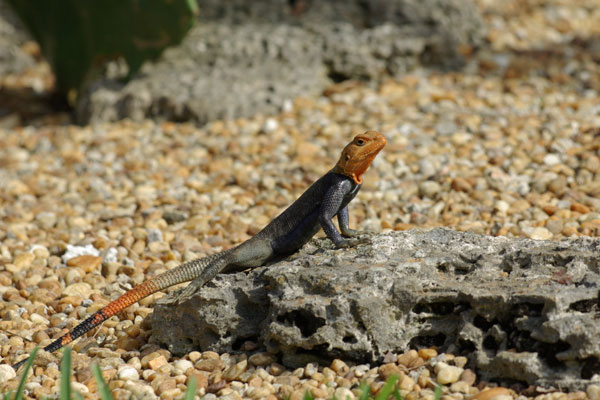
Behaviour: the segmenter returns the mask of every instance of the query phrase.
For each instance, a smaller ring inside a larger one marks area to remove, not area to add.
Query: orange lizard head
[[[350,177],[356,184],[362,184],[362,176],[377,155],[387,143],[386,139],[381,133],[374,131],[368,131],[364,133],[356,135],[354,138],[344,149],[339,160],[333,170],[333,172]]]

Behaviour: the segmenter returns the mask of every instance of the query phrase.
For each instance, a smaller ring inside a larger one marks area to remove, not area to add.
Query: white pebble
[[[529,234],[529,238],[536,240],[549,240],[553,238],[553,234],[547,228],[541,227],[534,227]]]
[[[507,201],[502,200],[498,200],[494,205],[494,208],[502,215],[506,215],[507,211],[509,210],[510,206]]]
[[[445,365],[444,367],[440,368],[437,377],[437,383],[442,384],[450,384],[454,383],[458,381],[464,369],[455,366]]]
[[[180,371],[182,372],[180,373],[185,373],[188,369],[193,367],[193,363],[188,360],[182,359],[181,360],[177,360],[174,364],[174,368]]]
[[[268,118],[265,122],[262,129],[266,134],[273,133],[279,126],[279,125],[278,121],[272,118]]]
[[[69,259],[77,257],[82,255],[86,255],[99,256],[100,252],[93,245],[89,244],[85,246],[75,246],[67,244],[67,250],[62,256],[62,261],[66,263]]]
[[[119,379],[126,380],[139,380],[139,374],[136,369],[131,366],[127,365],[123,365],[118,368],[117,375]]]
[[[592,400],[600,400],[600,385],[592,384],[587,387],[586,392],[587,396]]]
[[[16,373],[15,371],[10,365],[6,364],[1,364],[0,367],[0,384],[2,384],[15,377],[16,377]]]
[[[560,158],[557,154],[551,153],[546,155],[545,155],[543,160],[545,165],[551,166],[559,164],[561,162]]]

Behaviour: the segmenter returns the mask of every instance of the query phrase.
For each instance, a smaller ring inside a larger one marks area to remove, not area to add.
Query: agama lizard
[[[179,296],[180,299],[192,293],[221,272],[239,271],[264,265],[268,261],[274,258],[291,254],[303,246],[322,228],[328,237],[337,248],[347,247],[353,244],[351,240],[343,238],[356,236],[358,232],[349,228],[348,204],[356,195],[361,188],[362,176],[377,155],[386,144],[386,138],[381,134],[373,130],[358,135],[343,149],[340,159],[333,168],[309,187],[300,197],[256,235],[236,247],[202,258],[190,261],[150,279],[133,288],[91,315],[71,330],[44,348],[45,351],[53,352],[66,345],[132,304],[156,292],[180,283],[192,281]],[[341,233],[337,230],[332,221],[333,216],[337,216]],[[13,368],[17,369],[26,362],[27,358],[16,363]]]

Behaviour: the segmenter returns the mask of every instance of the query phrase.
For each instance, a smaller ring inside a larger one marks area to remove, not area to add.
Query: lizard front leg
[[[348,207],[346,206],[340,210],[337,214],[338,221],[340,229],[342,235],[346,237],[354,237],[359,236],[361,232],[357,230],[351,229],[349,227],[349,216]]]
[[[333,223],[332,218],[337,214],[339,219],[340,209],[344,196],[352,190],[351,184],[349,180],[345,180],[334,185],[325,193],[319,212],[319,222],[323,230],[327,236],[334,244],[338,248],[343,248],[352,246],[353,244],[350,240],[344,239]],[[346,222],[339,224],[341,225],[345,224],[347,229],[348,222],[347,219],[347,209],[346,212]],[[344,217],[342,214],[342,220]],[[340,225],[340,229],[343,229]]]

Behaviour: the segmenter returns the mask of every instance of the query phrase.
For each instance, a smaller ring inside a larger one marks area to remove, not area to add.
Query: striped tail
[[[192,280],[200,276],[206,276],[205,282],[212,278],[227,265],[229,250],[209,256],[190,261],[164,273],[146,281],[133,288],[91,315],[79,324],[69,332],[60,337],[44,348],[45,351],[53,352],[70,343],[99,325],[107,319],[120,312],[134,303],[154,293],[174,285]],[[25,358],[12,366],[16,370],[25,363],[30,358]]]

